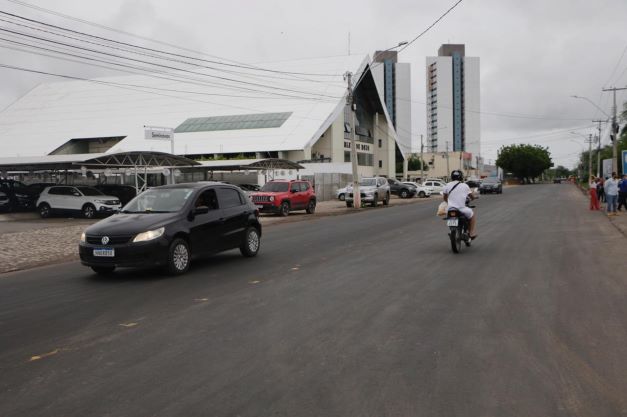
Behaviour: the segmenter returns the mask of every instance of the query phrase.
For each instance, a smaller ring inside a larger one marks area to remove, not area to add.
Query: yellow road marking
[[[35,361],[51,356],[57,354],[60,350],[58,349],[53,350],[53,351],[39,355],[32,356],[29,360],[29,362]]]

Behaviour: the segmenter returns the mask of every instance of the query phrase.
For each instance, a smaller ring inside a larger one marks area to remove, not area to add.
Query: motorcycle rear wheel
[[[460,253],[461,251],[462,245],[461,230],[458,228],[453,228],[455,229],[451,229],[450,233],[449,233],[451,244],[452,251],[455,253]]]

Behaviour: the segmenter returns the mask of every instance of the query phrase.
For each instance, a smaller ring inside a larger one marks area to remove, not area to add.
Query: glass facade
[[[251,129],[274,128],[282,126],[285,121],[291,116],[292,112],[285,112],[281,113],[273,113],[245,114],[196,118],[190,118],[186,120],[174,130],[175,133],[198,132],[236,130]]]

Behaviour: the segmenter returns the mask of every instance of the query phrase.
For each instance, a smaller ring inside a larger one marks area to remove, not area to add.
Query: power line
[[[227,66],[242,68],[293,75],[326,76],[338,77],[342,74],[323,74],[282,71],[269,69],[222,58],[202,52],[182,47],[169,43],[145,37],[121,30],[78,18],[18,0],[5,0],[19,5],[71,20],[128,36],[159,44],[177,49],[215,58],[222,59],[225,61],[235,62],[235,64],[225,62],[203,59],[150,48],[100,37],[69,29],[62,28],[60,29],[95,38],[104,39],[116,43],[170,55],[212,63]],[[24,19],[43,24],[47,26],[61,28],[54,25],[48,24],[31,19],[23,18]]]
[[[64,56],[71,56],[89,61],[98,62],[147,72],[147,74],[143,74],[135,72],[105,67],[106,68],[153,78],[167,80],[182,83],[203,86],[212,86],[227,90],[231,90],[248,91],[271,95],[288,98],[304,99],[318,101],[327,101],[325,99],[314,97],[306,97],[280,93],[264,90],[260,90],[247,87],[205,81],[191,77],[154,69],[129,65],[117,62],[108,61],[88,56],[75,54],[48,48],[37,46],[0,37],[0,40],[27,47],[51,52],[59,54],[63,56],[52,58],[68,60]],[[183,81],[179,79],[154,75],[154,73],[169,75],[191,81]],[[26,50],[23,52],[44,56],[49,56],[49,55]],[[91,62],[81,62],[85,65],[103,67],[100,65],[92,64]],[[78,61],[70,60],[76,62]]]
[[[325,94],[315,93],[305,91],[266,85],[224,77],[217,75],[212,75],[171,66],[141,60],[134,58],[126,57],[119,55],[87,48],[53,40],[6,29],[0,27],[0,31],[40,40],[54,44],[61,45],[107,56],[146,64],[177,71],[182,71],[197,75],[248,85],[264,88],[273,89],[301,94],[306,94],[316,96],[338,99],[343,97],[331,96]]]
[[[438,23],[447,15],[460,4],[463,0],[459,0],[455,3],[444,13],[430,25],[413,39],[404,46],[399,50],[399,54],[401,52],[412,44],[424,35]]]
[[[252,73],[213,67],[208,66],[192,62],[185,61],[178,59],[157,55],[150,53],[136,51],[79,38],[51,31],[5,19],[0,19],[0,21],[32,30],[37,31],[72,40],[125,52],[172,62],[180,63],[197,67],[210,69],[216,71],[247,76],[251,78],[261,77],[265,78],[278,79],[293,81],[300,81],[321,83],[327,81],[290,77],[292,78],[280,77],[270,74],[254,74]],[[119,43],[119,42],[106,38],[95,36],[54,25],[50,25],[46,23],[30,19],[6,12],[0,11],[0,13],[12,17],[34,22],[43,25],[48,26],[65,31],[103,40],[106,42],[112,42]],[[134,45],[132,47],[145,49]]]

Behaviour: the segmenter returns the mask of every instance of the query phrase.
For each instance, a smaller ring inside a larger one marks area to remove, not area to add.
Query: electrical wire
[[[174,52],[163,51],[119,41],[109,40],[110,41],[116,43],[170,55],[191,59],[227,66],[270,72],[292,75],[325,76],[336,77],[342,75],[340,74],[309,73],[274,70],[222,58],[202,52],[182,47],[169,43],[145,37],[89,21],[61,13],[25,2],[17,0],[5,0],[19,5],[57,16],[117,33],[174,48],[180,50],[191,52],[201,55],[224,60],[222,61],[209,60],[173,53]],[[81,34],[95,38],[106,39],[95,35],[87,34],[69,29],[64,29],[66,30]],[[51,27],[57,27],[54,25],[41,23]],[[228,63],[223,61],[235,62],[235,64]],[[32,21],[37,22],[35,19],[29,19]]]
[[[149,62],[134,58],[126,57],[119,55],[82,47],[53,40],[23,33],[2,28],[0,28],[0,31],[6,32],[25,37],[45,41],[57,45],[61,45],[77,49],[120,59],[151,65],[176,71],[182,71],[196,75],[209,77],[241,84],[250,85],[257,87],[272,89],[283,91],[322,97],[329,98],[341,98],[343,97],[331,96],[325,94],[315,93],[305,91],[279,87],[249,82],[221,76],[202,73],[172,66]]]

